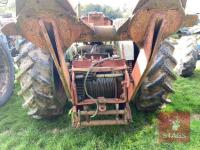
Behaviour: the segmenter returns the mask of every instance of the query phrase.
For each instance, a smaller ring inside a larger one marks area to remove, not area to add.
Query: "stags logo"
[[[173,112],[169,113],[163,112],[165,113],[160,113],[158,118],[159,120],[159,136],[160,142],[189,142],[190,140],[190,115],[189,113],[181,112]]]

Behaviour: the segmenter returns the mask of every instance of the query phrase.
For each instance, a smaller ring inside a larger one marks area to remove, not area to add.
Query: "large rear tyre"
[[[43,50],[37,47],[31,43],[24,40],[20,45],[20,51],[19,49],[20,54],[16,61],[19,67],[19,73],[16,78],[19,80],[21,87],[21,91],[17,94],[22,95],[25,101],[23,106],[28,109],[28,114],[34,118],[38,119],[45,118],[50,118],[55,117],[63,113],[64,107],[66,104],[66,96],[60,79],[48,50]]]
[[[14,69],[13,60],[9,51],[9,50],[6,38],[2,35],[0,35],[0,106],[2,106],[8,101],[11,96],[13,92],[14,86],[14,74],[15,76]]]
[[[155,62],[150,69],[148,74],[145,80],[144,80],[139,92],[139,96],[137,100],[136,101],[136,105],[139,110],[144,111],[155,111],[162,108],[164,105],[171,102],[168,98],[169,94],[175,92],[172,88],[172,80],[176,80],[176,76],[173,72],[173,69],[176,65],[176,61],[174,57],[172,56],[174,49],[174,47],[169,43],[165,41],[161,44],[158,55],[155,61]]]

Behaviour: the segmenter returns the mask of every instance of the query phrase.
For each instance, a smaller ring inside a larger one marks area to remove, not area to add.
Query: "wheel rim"
[[[0,97],[4,96],[7,90],[9,84],[10,72],[9,62],[5,52],[4,50],[0,49]]]

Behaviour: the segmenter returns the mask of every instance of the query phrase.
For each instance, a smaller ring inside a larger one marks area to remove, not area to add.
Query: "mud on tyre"
[[[31,43],[25,40],[20,43],[19,49],[20,54],[16,60],[20,70],[16,78],[19,80],[21,87],[21,91],[17,94],[22,96],[25,101],[23,107],[28,109],[28,114],[34,118],[38,119],[45,118],[50,118],[55,117],[63,113],[64,106],[66,105],[66,96],[64,90],[57,72],[54,65],[51,57],[48,50],[43,50],[37,47]]]

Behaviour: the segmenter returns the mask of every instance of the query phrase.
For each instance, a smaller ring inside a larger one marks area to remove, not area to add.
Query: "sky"
[[[71,0],[71,2],[72,2],[74,6],[75,5],[79,2],[81,2],[83,4],[91,3],[96,4],[100,4],[105,5],[103,4],[109,5],[115,8],[124,8],[122,7],[126,6],[130,9],[134,9],[135,6],[139,0]],[[200,13],[200,0],[188,0],[187,5],[187,12],[196,13]]]

